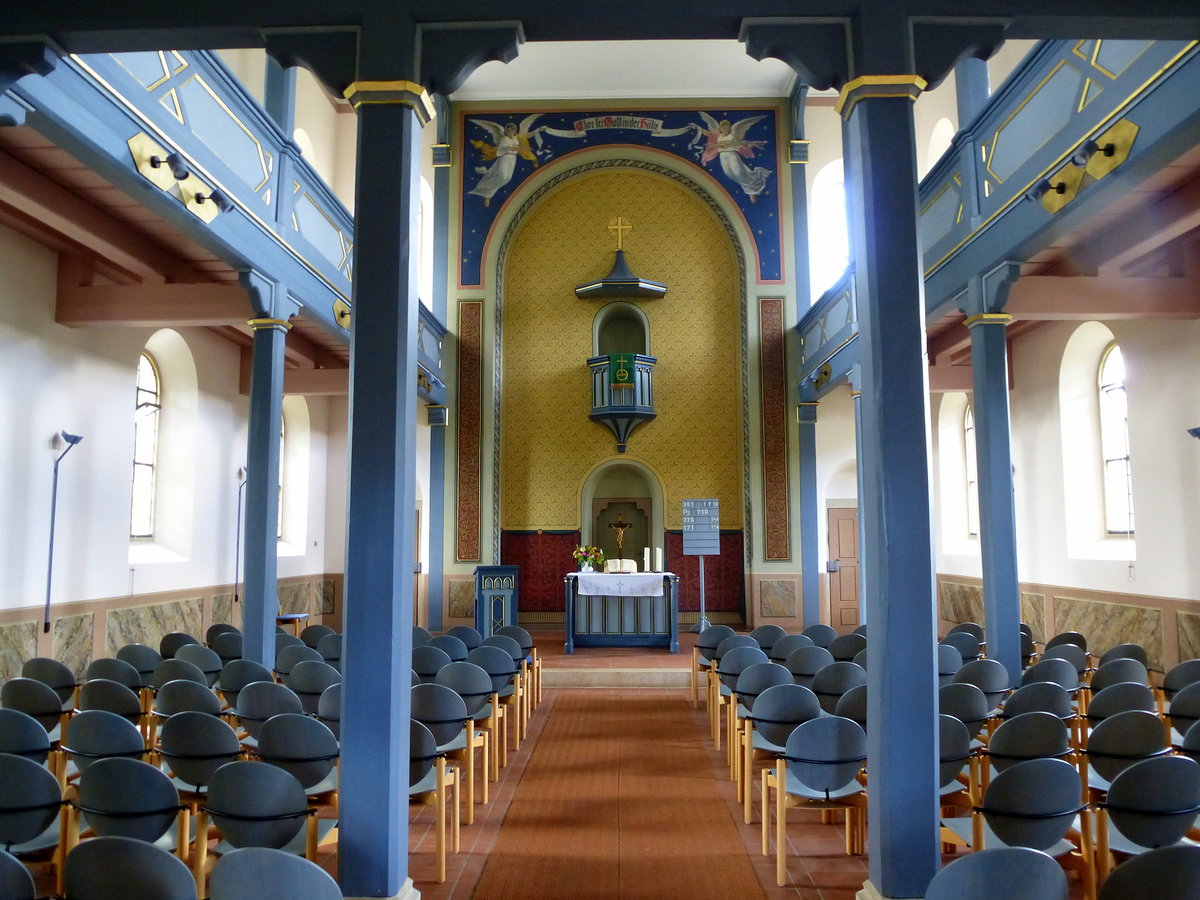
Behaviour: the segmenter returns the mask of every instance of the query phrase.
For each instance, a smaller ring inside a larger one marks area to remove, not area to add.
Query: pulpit
[[[564,577],[566,632],[565,653],[572,654],[575,647],[615,646],[666,647],[673,653],[678,653],[678,576],[672,573],[570,573]]]

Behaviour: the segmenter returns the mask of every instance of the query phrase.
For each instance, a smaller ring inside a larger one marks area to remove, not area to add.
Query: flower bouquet
[[[578,564],[581,572],[589,572],[596,568],[602,567],[605,560],[605,554],[599,547],[587,545],[577,547],[571,554]]]

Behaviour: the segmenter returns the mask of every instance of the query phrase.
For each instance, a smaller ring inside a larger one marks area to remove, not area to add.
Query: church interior
[[[323,858],[346,897],[460,896],[426,878],[404,809],[415,635],[519,625],[538,643],[542,668],[529,661],[526,722],[539,742],[557,727],[534,712],[545,677],[557,718],[590,702],[553,693],[589,665],[637,668],[651,697],[683,701],[693,646],[703,628],[870,631],[863,759],[870,776],[857,885],[774,894],[775,860],[750,880],[766,896],[921,897],[940,865],[937,641],[962,623],[979,623],[1014,689],[1031,661],[1023,650],[1068,632],[1085,636],[1096,658],[1118,644],[1142,647],[1148,689],[1200,652],[1200,272],[1200,7],[1193,3],[997,4],[965,3],[950,17],[921,0],[896,13],[886,2],[664,4],[663,25],[614,23],[601,5],[388,3],[248,3],[229,9],[95,11],[89,4],[47,0],[0,10],[0,401],[8,438],[0,447],[0,544],[8,586],[0,602],[0,684],[24,677],[27,660],[57,659],[83,684],[90,666],[126,647],[228,623],[244,632],[244,657],[273,668],[278,634],[320,624],[345,637],[338,859]],[[589,606],[574,550],[588,546],[664,581],[666,605]],[[751,861],[758,867],[755,768],[727,806],[746,810]],[[1096,871],[1072,880],[1071,897],[1097,897]],[[483,600],[491,577],[504,586],[499,614]],[[723,728],[687,703],[686,727]]]

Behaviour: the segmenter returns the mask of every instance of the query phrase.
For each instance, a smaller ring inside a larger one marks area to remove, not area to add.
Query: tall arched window
[[[278,480],[277,507],[277,540],[282,540],[283,536],[285,484],[286,436],[286,424],[281,416],[280,426]]]
[[[849,241],[847,207],[843,162],[839,159],[828,164],[817,173],[812,185],[809,218],[810,222],[809,245],[811,294],[813,303],[843,275],[849,262]]]
[[[963,421],[965,482],[966,482],[967,520],[967,534],[974,537],[979,535],[979,518],[978,485],[975,426],[972,405],[966,405]]]
[[[144,352],[140,355],[136,381],[134,423],[133,477],[130,528],[130,538],[153,538],[159,419],[161,410],[161,381],[157,365],[149,353]]]
[[[1108,534],[1129,535],[1134,534],[1134,525],[1128,427],[1128,411],[1125,387],[1125,366],[1120,348],[1114,341],[1106,349],[1101,360],[1098,375],[1098,401],[1101,453],[1103,459],[1105,527]]]

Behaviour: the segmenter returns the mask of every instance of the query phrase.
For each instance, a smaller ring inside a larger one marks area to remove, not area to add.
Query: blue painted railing
[[[206,51],[160,51],[66,56],[46,75],[28,75],[0,97],[0,124],[24,124],[41,131],[235,267],[251,267],[287,288],[289,295],[303,306],[307,318],[323,323],[333,334],[349,338],[354,242],[354,218],[281,129],[216,54]],[[447,328],[422,305],[418,337],[422,393],[434,403],[444,396],[443,347]],[[147,170],[148,154],[164,159],[169,153],[189,174],[173,182],[165,164]],[[217,215],[214,191],[228,201],[226,213]]]
[[[1057,40],[1040,43],[999,87],[974,122],[968,123],[920,185],[920,233],[927,279],[952,262],[965,246],[987,231],[1001,226],[1009,213],[1036,207],[1021,207],[1027,200],[1038,201],[1058,178],[1082,177],[1088,144],[1179,71],[1195,53],[1194,42],[1170,41]],[[1043,211],[1040,219],[1014,223],[1013,246],[1029,235],[1017,233],[1044,223],[1054,212]],[[928,297],[931,313],[946,297]]]
[[[926,315],[931,320],[945,313],[970,276],[994,266],[1000,261],[1036,251],[1070,220],[1098,208],[1102,191],[1117,190],[1122,173],[1135,165],[1153,165],[1177,143],[1193,138],[1200,129],[1200,110],[1194,100],[1200,87],[1200,49],[1194,41],[1066,41],[1058,40],[1039,43],[989,100],[976,119],[956,135],[950,147],[919,186],[920,226],[926,289]],[[845,377],[857,358],[851,350],[858,332],[853,282],[849,272],[802,315],[796,327],[802,341],[798,377],[803,398],[819,395],[825,385]],[[1137,120],[1126,134],[1128,161],[1095,178],[1087,163],[1115,131]]]
[[[835,284],[825,291],[801,319],[795,328],[800,336],[800,353],[799,376],[801,380],[811,383],[820,378],[820,370],[838,351],[858,336],[857,310],[852,267],[850,267]]]

